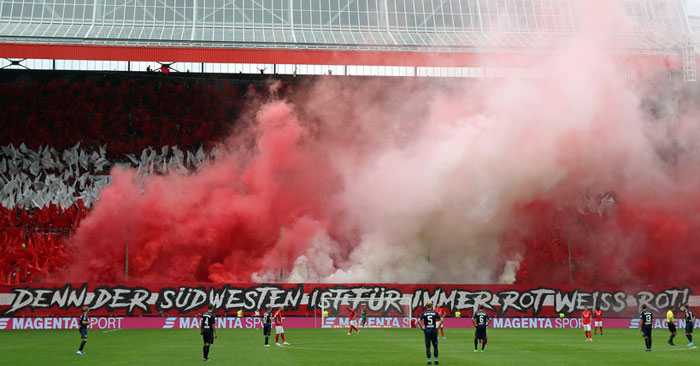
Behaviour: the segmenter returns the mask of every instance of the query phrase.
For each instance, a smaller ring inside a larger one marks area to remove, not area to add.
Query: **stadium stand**
[[[206,81],[201,78],[164,78],[160,75],[117,73],[97,75],[91,73],[69,72],[59,76],[55,73],[5,71],[0,86],[0,109],[4,110],[4,127],[0,132],[0,218],[2,225],[0,236],[0,282],[7,283],[31,282],[35,277],[45,279],[67,262],[69,254],[65,244],[99,196],[99,191],[110,184],[109,170],[117,164],[132,167],[142,174],[191,173],[207,161],[222,153],[217,142],[227,135],[226,130],[238,117],[244,105],[252,98],[265,97],[265,92],[257,91],[253,84],[265,85],[264,80],[249,75],[242,79]]]
[[[174,171],[186,174],[219,154],[217,144],[251,99],[267,97],[259,86],[265,86],[266,72],[288,82],[299,74],[489,77],[494,68],[536,71],[537,60],[580,31],[581,25],[572,0],[498,2],[507,6],[491,6],[485,1],[466,1],[310,2],[290,1],[254,2],[236,11],[223,0],[151,4],[102,0],[93,2],[71,1],[62,3],[31,1],[4,2],[0,10],[0,69],[0,103],[2,126],[0,130],[0,217],[2,224],[0,255],[0,282],[17,283],[45,277],[65,263],[69,254],[65,244],[109,180],[109,169],[120,163],[136,168],[143,174],[161,174]],[[683,1],[624,1],[624,11],[632,21],[621,23],[621,29],[609,36],[631,68],[667,70],[670,78],[696,81],[696,56]],[[530,245],[551,251],[543,254],[553,264],[572,257],[559,232],[534,233]],[[212,76],[204,72],[233,72],[248,70],[249,75]],[[596,214],[573,211],[570,216],[594,220]],[[48,71],[10,70],[30,67]],[[147,68],[160,72],[132,72]],[[104,72],[115,67],[126,72]]]

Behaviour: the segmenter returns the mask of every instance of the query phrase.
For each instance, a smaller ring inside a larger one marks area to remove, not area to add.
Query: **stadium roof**
[[[575,9],[575,0],[240,0],[20,0],[0,2],[0,38],[6,42],[102,44],[107,45],[193,46],[211,47],[417,50],[428,48],[446,51],[470,49],[474,50],[494,48],[527,49],[550,49],[561,39],[578,31],[581,27]],[[616,37],[620,47],[641,51],[678,49],[679,35],[689,34],[687,18],[683,0],[624,0],[624,9],[634,22],[623,26]]]
[[[534,54],[547,52],[581,30],[581,22],[575,10],[578,0],[66,0],[1,0],[0,5],[0,57],[38,57],[37,47],[17,47],[17,45],[75,45],[96,47],[121,46],[112,50],[117,56],[180,61],[184,58],[194,62],[195,53],[187,51],[219,49],[228,51],[249,50],[292,51],[324,50],[336,52],[336,60],[353,51],[397,52],[395,59],[403,59],[406,53],[435,53],[435,57],[451,54],[487,54],[491,53]],[[624,10],[631,21],[621,22],[618,30],[609,36],[611,46],[623,53],[642,55],[676,55],[679,61],[681,53],[691,38],[684,0],[618,0],[624,2]],[[159,58],[143,54],[152,49],[168,56]],[[183,50],[182,54],[164,51],[159,47]],[[72,50],[63,48],[64,57],[70,57]],[[75,53],[83,57],[90,52]],[[58,52],[56,48],[47,48],[53,52]]]

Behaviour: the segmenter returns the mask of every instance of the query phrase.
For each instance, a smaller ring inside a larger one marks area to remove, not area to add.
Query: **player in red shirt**
[[[592,341],[591,328],[591,322],[592,314],[589,309],[588,311],[588,306],[584,306],[584,310],[581,315],[582,320],[582,324],[585,332],[586,337],[586,341]]]
[[[443,319],[443,322],[440,322],[440,324],[439,329],[443,340],[447,338],[444,335],[444,330],[443,326],[446,313],[446,310],[443,308],[441,307],[435,310],[438,314],[439,314],[441,319]]]
[[[603,335],[602,318],[602,311],[599,306],[594,310],[593,314],[595,318],[594,321],[594,333],[597,334],[597,331],[599,327],[601,332],[601,336]]]
[[[357,315],[355,310],[351,308],[349,308],[349,316],[350,330],[348,334],[349,335],[351,335],[353,329],[357,331],[358,335],[359,334],[359,330],[356,326],[356,315]]]
[[[284,329],[282,325],[282,318],[281,311],[283,311],[283,307],[280,307],[277,312],[276,311],[274,315],[274,319],[276,334],[276,345],[280,347],[279,339],[280,335],[281,335],[283,342],[284,345],[290,345],[286,341],[284,333]]]

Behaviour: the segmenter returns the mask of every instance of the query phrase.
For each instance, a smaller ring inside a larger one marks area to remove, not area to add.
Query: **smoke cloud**
[[[192,175],[141,176],[131,169],[114,168],[111,183],[70,242],[75,261],[64,275],[67,280],[124,281],[127,243],[130,281],[245,281],[451,283],[566,283],[595,284],[692,282],[700,280],[699,272],[688,270],[700,252],[696,239],[700,231],[698,166],[700,155],[697,92],[660,82],[655,75],[641,75],[632,83],[605,35],[620,16],[610,2],[581,2],[584,31],[541,60],[539,77],[477,80],[443,80],[325,77],[283,99],[275,98],[250,106],[251,113],[236,123],[245,126],[225,142],[225,157],[213,161]]]

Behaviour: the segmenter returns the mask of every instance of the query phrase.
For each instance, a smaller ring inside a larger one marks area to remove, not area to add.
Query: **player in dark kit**
[[[694,346],[692,335],[695,320],[695,316],[693,314],[690,310],[688,304],[685,304],[683,307],[685,314],[685,327],[686,337],[688,338],[689,342],[688,346]]]
[[[479,305],[479,309],[473,316],[472,320],[475,327],[476,328],[474,342],[474,352],[477,352],[478,344],[480,341],[482,345],[481,352],[484,352],[484,349],[487,343],[487,328],[490,322],[490,318],[488,314],[484,312],[484,305]]]
[[[427,364],[431,365],[431,343],[434,351],[434,364],[439,366],[438,355],[438,339],[437,330],[442,324],[441,316],[437,312],[433,310],[433,304],[429,301],[426,305],[427,310],[422,313],[419,318],[423,323],[419,322],[419,326],[424,332],[427,360]]]
[[[651,335],[652,331],[652,326],[653,316],[651,312],[647,310],[647,305],[642,303],[640,316],[639,329],[643,336],[645,340],[646,347],[646,351],[651,351],[652,341]]]
[[[215,327],[215,316],[212,312],[214,308],[212,304],[208,304],[208,311],[202,314],[200,334],[203,336],[203,361],[208,361],[210,360],[208,356],[209,355],[210,345],[214,343],[214,339],[217,338],[217,333]]]
[[[87,327],[91,322],[88,316],[89,308],[88,306],[84,306],[82,310],[83,312],[79,319],[79,330],[81,337],[82,341],[78,351],[76,353],[80,355],[84,355],[85,353],[83,350],[85,345],[87,341]]]
[[[263,333],[265,337],[265,342],[264,346],[269,346],[269,338],[271,334],[271,328],[272,320],[273,316],[271,312],[271,306],[268,306],[266,312],[263,314],[262,318],[263,328],[264,332]]]

